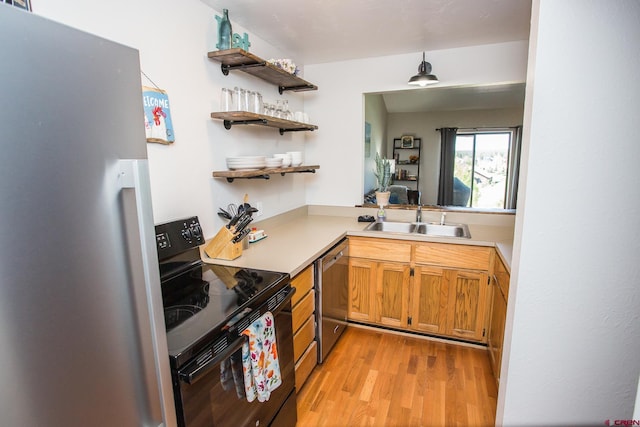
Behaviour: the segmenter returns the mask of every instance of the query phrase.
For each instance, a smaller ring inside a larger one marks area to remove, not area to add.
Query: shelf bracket
[[[267,120],[263,119],[256,119],[254,120],[224,120],[224,125],[225,129],[229,130],[234,125],[238,125],[238,124],[242,125],[251,124],[261,124],[265,125],[267,124]]]
[[[281,86],[281,84],[278,88],[279,94],[281,94],[282,95],[284,91],[297,91],[314,90],[317,88],[315,85],[309,84],[304,84],[306,85],[288,86]]]
[[[228,75],[230,70],[241,69],[253,68],[258,67],[263,67],[266,65],[266,61],[256,63],[248,64],[241,64],[237,65],[221,64],[221,68],[223,75],[227,76]]]
[[[270,175],[268,174],[264,174],[262,175],[247,177],[228,177],[226,178],[227,182],[231,183],[236,179],[263,179],[268,180],[270,179]]]
[[[285,174],[290,173],[314,173],[316,172],[315,169],[309,169],[305,170],[300,170],[293,172],[280,172],[281,177],[282,176],[285,176]]]
[[[315,129],[313,128],[291,128],[287,129],[281,128],[279,129],[280,135],[284,135],[285,132],[289,132],[306,131],[312,131]]]

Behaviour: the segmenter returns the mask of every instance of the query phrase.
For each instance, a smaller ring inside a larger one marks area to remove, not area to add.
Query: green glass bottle
[[[222,19],[218,22],[218,44],[215,46],[220,50],[230,49],[232,46],[232,29],[228,14],[228,9],[223,9],[223,15]]]

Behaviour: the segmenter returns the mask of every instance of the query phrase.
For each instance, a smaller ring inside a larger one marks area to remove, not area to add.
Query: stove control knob
[[[197,224],[191,227],[191,231],[193,236],[196,240],[200,239],[202,236],[202,231],[201,227]]]
[[[190,240],[192,237],[192,233],[190,229],[186,229],[182,231],[182,235],[186,240]]]

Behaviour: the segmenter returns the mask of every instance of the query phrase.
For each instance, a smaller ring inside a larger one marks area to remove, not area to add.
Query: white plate
[[[283,159],[279,158],[275,158],[277,159],[267,159],[266,162],[266,166],[269,167],[281,167],[283,163]]]
[[[229,166],[252,167],[261,166],[265,166],[266,162],[264,160],[260,161],[227,161],[227,165]]]
[[[263,160],[227,160],[227,163],[230,164],[264,164],[265,162],[264,158]]]
[[[257,162],[253,161],[255,162],[227,162],[227,165],[240,166],[258,166],[262,165],[263,166],[267,163],[265,162]]]
[[[234,161],[264,161],[266,158],[266,156],[237,156],[235,157],[227,157],[226,160],[229,161],[229,160]]]
[[[233,170],[237,170],[254,171],[259,170],[265,168],[263,167],[259,167],[255,168],[251,167],[228,167],[228,169]]]

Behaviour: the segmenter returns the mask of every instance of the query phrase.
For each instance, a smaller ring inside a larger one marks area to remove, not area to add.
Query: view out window
[[[455,205],[479,208],[505,208],[505,202],[508,198],[510,166],[510,150],[514,132],[508,131],[499,132],[459,132],[456,137],[455,148],[454,183],[454,200],[459,202]]]

